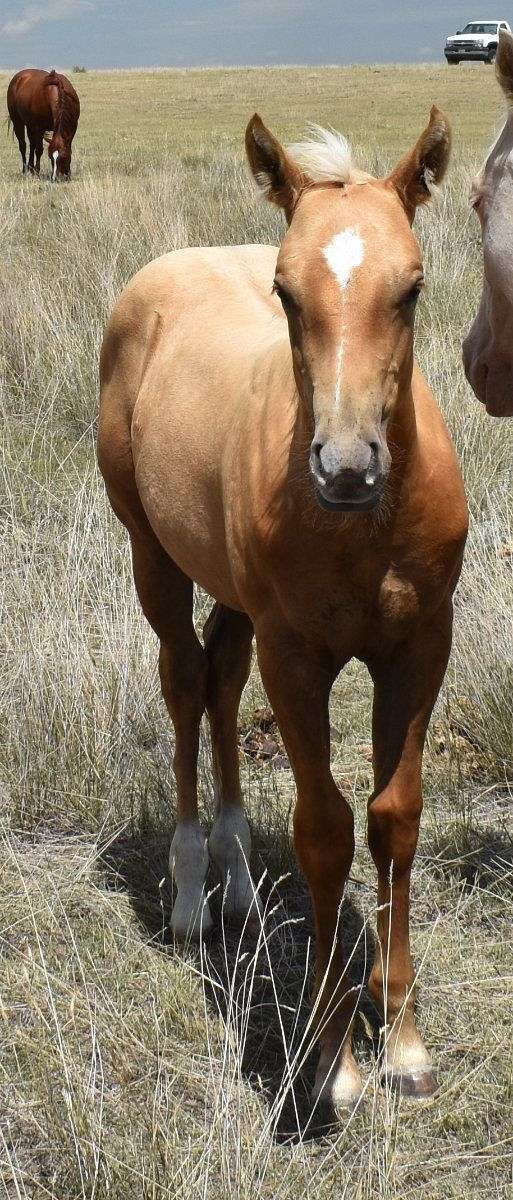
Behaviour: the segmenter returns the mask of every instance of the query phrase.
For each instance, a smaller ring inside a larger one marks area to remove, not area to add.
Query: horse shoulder
[[[468,507],[460,468],[453,442],[441,410],[420,370],[415,368],[413,384],[417,425],[418,449],[416,475],[417,503],[421,505],[430,543],[457,547],[464,544],[468,528]]]

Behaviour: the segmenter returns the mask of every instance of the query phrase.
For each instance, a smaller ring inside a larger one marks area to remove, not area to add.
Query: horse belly
[[[186,422],[176,421],[171,429],[168,424],[163,427],[155,420],[141,437],[135,413],[132,432],[135,473],[138,492],[147,517],[161,545],[183,572],[216,600],[234,609],[243,610],[232,571],[227,545],[220,473],[214,469],[206,457],[203,448],[187,438]]]

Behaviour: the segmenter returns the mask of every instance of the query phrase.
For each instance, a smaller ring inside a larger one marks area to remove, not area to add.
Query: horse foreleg
[[[340,907],[354,852],[353,813],[333,780],[330,769],[329,695],[337,670],[333,663],[325,661],[288,629],[270,629],[256,625],[258,657],[264,684],[278,722],[294,773],[297,790],[297,802],[294,817],[294,837],[297,856],[310,888],[316,923],[316,1000],[312,1027],[320,1041],[320,1056],[313,1096],[340,1111],[352,1106],[360,1096],[362,1088],[361,1078],[352,1051],[352,1025],[358,998],[358,989],[351,986],[344,968],[339,940]]]
[[[451,644],[452,608],[447,606],[429,627],[418,628],[417,634],[385,660],[371,666],[375,687],[373,715],[373,736],[375,789],[369,803],[368,818],[369,845],[378,873],[378,943],[369,986],[384,1022],[384,1063],[387,1080],[405,1094],[421,1097],[431,1094],[437,1087],[429,1056],[416,1026],[414,1014],[414,970],[410,950],[409,930],[410,876],[417,843],[422,803],[422,755],[427,728],[435,700],[444,676]]]
[[[36,174],[39,175],[40,173],[40,163],[44,146],[42,134],[38,134],[36,139],[34,143],[35,159],[35,165],[34,169]]]
[[[28,171],[30,174],[34,174],[35,158],[35,150],[36,144],[33,132],[29,128],[28,132],[29,140],[29,148]]]

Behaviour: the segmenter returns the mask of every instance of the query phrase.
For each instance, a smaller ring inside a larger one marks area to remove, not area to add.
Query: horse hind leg
[[[27,174],[26,148],[25,127],[24,123],[17,117],[11,117],[14,133],[16,137],[22,159],[22,173],[23,175]]]
[[[217,811],[209,842],[210,855],[222,878],[224,895],[224,913],[230,919],[258,922],[262,907],[250,874],[251,839],[249,825],[243,809],[237,742],[237,719],[241,695],[250,672],[253,626],[247,615],[216,604],[203,627],[208,667],[206,701],[211,733],[214,783]]]
[[[177,789],[177,823],[170,850],[170,871],[176,886],[176,897],[171,916],[171,930],[180,941],[198,940],[210,930],[212,921],[204,886],[209,862],[206,838],[199,823],[197,801],[197,765],[200,725],[206,702],[207,663],[205,652],[196,635],[192,621],[193,585],[164,551],[144,518],[143,527],[135,528],[128,522],[132,545],[134,580],[143,611],[160,640],[159,669],[162,693],[175,730],[175,750],[173,763]]]
[[[36,152],[37,136],[32,130],[28,129],[29,145],[28,171],[31,175],[35,173],[35,160]]]

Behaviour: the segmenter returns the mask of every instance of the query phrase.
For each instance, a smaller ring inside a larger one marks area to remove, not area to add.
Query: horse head
[[[48,152],[52,169],[52,181],[54,181],[59,177],[69,179],[71,171],[71,143],[59,132],[54,132],[53,135],[45,135],[44,139],[48,144]]]
[[[513,39],[510,34],[501,31],[496,63],[498,80],[508,103],[508,114],[502,130],[472,188],[471,203],[479,219],[481,230],[484,268],[482,294],[478,311],[463,344],[463,356],[465,372],[476,396],[486,407],[488,413],[496,417],[513,415],[513,274],[511,260],[511,243],[513,231]]]
[[[316,497],[321,507],[341,511],[361,511],[375,508],[380,502],[392,462],[386,436],[396,414],[400,423],[401,398],[410,394],[413,365],[413,330],[415,306],[424,282],[420,248],[410,226],[417,206],[429,199],[432,186],[444,176],[450,148],[450,132],[444,115],[433,107],[428,127],[387,179],[377,180],[353,167],[347,142],[334,132],[317,130],[317,139],[285,150],[255,114],[246,131],[246,147],[250,168],[260,191],[283,210],[289,225],[278,255],[274,286],[288,322],[294,374],[310,442],[310,466]]]

